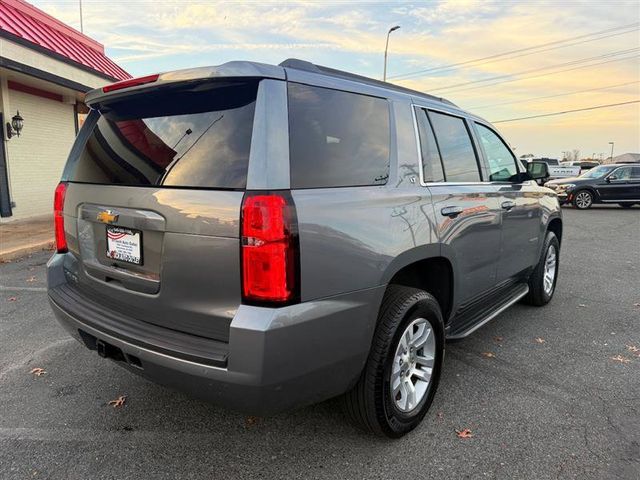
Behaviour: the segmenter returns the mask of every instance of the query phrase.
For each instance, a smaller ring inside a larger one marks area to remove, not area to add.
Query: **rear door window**
[[[294,83],[288,83],[288,96],[291,178],[291,188],[310,188],[379,185],[386,184],[389,174],[390,138],[389,102],[381,98]]]
[[[476,182],[481,181],[478,163],[469,130],[463,118],[430,110],[429,115],[438,144],[444,168],[445,177],[447,182]]]
[[[209,81],[180,86],[159,88],[150,92],[131,95],[101,106],[97,122],[87,122],[87,127],[93,129],[83,147],[75,158],[70,158],[65,180],[85,183],[136,186],[161,186],[245,189],[258,82],[213,82]]]

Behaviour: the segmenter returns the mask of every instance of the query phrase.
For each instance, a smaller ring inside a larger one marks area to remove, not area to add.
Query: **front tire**
[[[558,276],[559,258],[559,242],[555,234],[549,231],[546,235],[545,240],[540,258],[529,279],[529,293],[524,298],[525,303],[536,306],[542,306],[547,304],[552,298],[555,291]]]
[[[412,430],[422,421],[434,398],[440,376],[444,351],[444,329],[443,318],[439,304],[433,296],[422,290],[394,285],[390,285],[385,293],[378,318],[378,322],[367,363],[355,387],[344,395],[345,411],[352,420],[367,431],[392,438],[398,438]]]
[[[573,200],[573,206],[578,209],[582,209],[582,210],[591,208],[593,204],[593,195],[590,191],[586,190],[582,190],[575,193]]]

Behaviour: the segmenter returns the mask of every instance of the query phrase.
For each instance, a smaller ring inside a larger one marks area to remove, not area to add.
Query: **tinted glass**
[[[258,82],[202,82],[184,87],[166,88],[125,98],[103,106],[99,118],[93,127],[88,139],[78,156],[70,159],[70,166],[65,172],[67,180],[87,183],[141,186],[173,186],[227,188],[245,188]]]
[[[630,180],[631,178],[632,172],[632,168],[630,165],[629,167],[625,167],[619,168],[612,173],[612,176],[616,176],[616,180]]]
[[[632,170],[632,179],[640,179],[640,166],[634,166]]]
[[[476,123],[480,141],[489,165],[490,177],[490,181],[511,181],[518,172],[515,162],[515,158],[503,142],[493,131],[482,125]]]
[[[481,180],[475,153],[470,136],[465,123],[462,118],[452,116],[431,111],[430,110],[429,115],[433,129],[437,139],[444,167],[446,181],[451,182],[475,182]]]
[[[441,161],[434,134],[425,110],[416,107],[416,115],[418,127],[422,158],[423,177],[426,182],[440,182],[444,181],[444,175]]]
[[[303,188],[370,185],[386,184],[389,172],[389,113],[388,102],[383,99],[328,89],[289,83],[288,90],[291,178],[291,188]]]
[[[589,170],[586,172],[580,175],[580,177],[585,178],[599,178],[603,177],[617,167],[613,166],[600,166]]]

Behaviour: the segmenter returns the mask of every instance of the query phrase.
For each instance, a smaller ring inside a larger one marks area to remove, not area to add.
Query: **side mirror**
[[[617,180],[617,177],[614,175],[612,175],[608,176],[605,180],[607,183],[611,183],[609,182],[613,181]]]
[[[534,161],[527,164],[527,172],[531,178],[539,183],[549,178],[549,170],[547,162],[540,162]]]

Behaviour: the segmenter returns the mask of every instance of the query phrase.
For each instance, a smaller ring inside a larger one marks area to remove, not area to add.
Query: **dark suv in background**
[[[545,186],[555,191],[558,195],[561,203],[569,203],[579,209],[587,209],[596,203],[615,203],[624,208],[630,208],[636,203],[640,204],[640,165],[626,164],[609,164],[592,168],[578,177],[565,178],[546,182]]]
[[[440,98],[295,59],[276,66],[243,62],[149,76],[118,83],[90,92],[85,99],[92,109],[74,145],[55,196],[56,252],[48,263],[48,293],[54,313],[69,333],[93,350],[144,377],[242,411],[263,415],[342,395],[347,413],[368,430],[395,438],[419,424],[432,401],[440,376],[446,339],[463,338],[519,300],[542,306],[552,298],[557,280],[562,224],[557,195],[537,183],[521,166],[506,143],[489,123]]]

